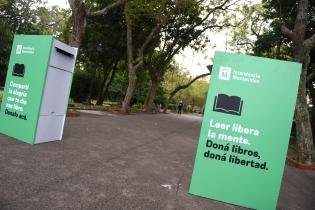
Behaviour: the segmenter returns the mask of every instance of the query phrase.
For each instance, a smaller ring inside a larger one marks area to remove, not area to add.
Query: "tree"
[[[167,69],[166,67],[171,61],[175,55],[188,46],[194,47],[194,49],[203,47],[205,43],[210,41],[204,35],[203,37],[204,32],[210,29],[221,29],[232,25],[223,17],[224,11],[228,10],[233,5],[238,1],[225,0],[219,1],[207,1],[203,2],[196,0],[186,0],[184,1],[176,1],[166,4],[165,5],[166,16],[163,18],[161,38],[161,45],[158,52],[152,51],[149,55],[146,61],[146,66],[150,72],[151,84],[146,107],[147,112],[151,112],[157,88]],[[155,56],[157,52],[160,56]]]
[[[257,39],[254,43],[253,51],[255,55],[286,60],[292,60],[303,63],[303,67],[299,86],[299,90],[295,118],[297,143],[299,148],[299,158],[301,162],[311,163],[311,158],[314,153],[314,148],[309,116],[309,108],[307,102],[307,88],[310,90],[314,89],[311,84],[313,74],[309,65],[309,55],[312,48],[314,48],[314,44],[311,44],[313,38],[315,34],[314,28],[315,24],[314,18],[315,5],[314,1],[309,2],[302,0],[289,0],[285,1],[281,0],[264,0],[262,9],[259,13],[262,18],[262,20],[269,27],[264,27],[263,34],[257,34]],[[292,27],[292,31],[288,29]]]
[[[136,75],[137,70],[143,65],[144,61],[144,54],[146,49],[150,43],[151,41],[159,31],[160,29],[160,24],[158,23],[155,25],[141,46],[139,50],[138,55],[136,58],[137,61],[135,62],[133,42],[133,19],[132,19],[128,0],[125,4],[124,13],[125,11],[125,16],[127,27],[127,52],[128,74],[128,80],[129,82],[126,94],[122,105],[121,112],[126,113],[127,113],[129,108],[130,104],[136,85],[137,76]],[[135,4],[139,6],[141,4]]]
[[[206,77],[211,75],[211,73],[204,73],[206,74],[199,75],[191,79],[185,83],[184,82],[180,82],[170,93],[168,98],[164,106],[164,108],[163,112],[166,113],[168,108],[168,106],[170,102],[176,94],[180,91],[189,87],[195,82],[199,79]]]
[[[92,97],[97,99],[97,105],[102,105],[109,85],[108,81],[110,74],[112,79],[115,75],[114,67],[120,62],[120,60],[125,58],[126,40],[125,36],[126,32],[123,14],[123,10],[120,6],[115,9],[109,10],[105,18],[102,16],[92,16],[86,19],[85,35],[81,41],[80,53],[78,57],[79,62],[89,64],[85,70],[87,71],[90,76],[90,85],[87,91],[85,91],[86,95],[85,102],[89,103]],[[85,1],[85,6],[90,10],[99,11],[106,7],[109,2],[104,2],[100,0],[95,1]]]
[[[270,27],[268,19],[264,15],[264,11],[263,4],[257,4],[249,5],[247,2],[242,5],[238,6],[235,11],[231,15],[231,21],[236,22],[233,24],[237,27],[232,27],[229,33],[232,34],[231,39],[228,43],[232,48],[234,50],[238,51],[242,51],[246,53],[251,53],[255,47],[256,41],[262,34],[266,32],[267,28]]]
[[[0,8],[0,70],[0,86],[3,86],[5,81],[8,64],[12,41],[13,41],[14,34],[39,34],[41,29],[37,27],[37,7],[42,3],[41,0],[13,0],[11,1],[1,1]]]
[[[0,0],[0,6],[2,6],[8,4],[9,1],[7,0]]]
[[[308,0],[299,0],[297,8],[295,22],[291,31],[285,24],[281,26],[282,33],[286,36],[292,41],[293,49],[293,56],[294,60],[303,64],[301,76],[299,84],[299,88],[297,101],[295,118],[296,122],[297,140],[298,145],[299,149],[299,160],[308,164],[312,164],[312,156],[314,153],[314,147],[313,140],[312,131],[306,96],[307,96],[306,83],[307,85],[307,74],[310,61],[310,54],[311,50],[315,47],[315,33],[306,38],[306,27],[308,26],[309,18],[314,18],[309,16],[310,6]],[[279,5],[279,11],[281,17],[283,7],[281,1],[278,1]]]
[[[87,23],[87,18],[89,17],[104,16],[108,13],[108,11],[114,8],[122,5],[126,0],[119,0],[105,6],[103,8],[96,11],[90,11],[90,10],[86,8],[86,3],[81,0],[68,0],[70,7],[72,11],[72,19],[73,23],[72,27],[72,31],[70,39],[70,44],[71,46],[79,48],[81,44],[85,34]],[[93,3],[89,5],[93,5],[94,1]]]
[[[38,20],[36,24],[36,26],[38,29],[40,34],[48,35],[46,34],[52,35],[59,38],[59,39],[63,39],[62,34],[64,30],[67,26],[67,21],[70,17],[70,12],[69,10],[60,8],[56,6],[51,7],[53,8],[39,7],[37,9],[37,14]],[[65,41],[69,41],[67,40],[62,40]]]

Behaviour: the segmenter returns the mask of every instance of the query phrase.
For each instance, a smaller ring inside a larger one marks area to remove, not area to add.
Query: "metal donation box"
[[[15,35],[12,48],[3,97],[0,114],[0,132],[4,134],[30,144],[34,144],[58,140],[62,139],[63,130],[66,116],[66,112],[72,80],[77,54],[77,49],[69,46],[57,40],[51,36]]]

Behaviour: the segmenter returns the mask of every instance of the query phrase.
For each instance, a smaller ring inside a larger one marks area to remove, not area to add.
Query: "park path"
[[[82,113],[80,117],[67,119],[65,129],[63,141],[42,144],[34,146],[19,142],[0,134],[0,209],[28,210],[39,209],[139,209],[147,210],[154,209],[186,210],[211,209],[217,210],[239,209],[243,208],[191,195],[188,192],[202,117],[198,115],[157,114],[153,115],[142,114],[126,115],[116,115],[104,112],[93,112],[91,113]],[[315,173],[296,169],[290,166],[286,167],[278,205],[278,209],[312,210],[315,205]]]

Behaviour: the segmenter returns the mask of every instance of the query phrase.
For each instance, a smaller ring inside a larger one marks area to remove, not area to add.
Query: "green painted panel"
[[[194,168],[190,188],[190,193],[200,196],[247,207],[257,209],[275,209],[277,204],[278,196],[282,178],[295,105],[302,64],[230,53],[216,52],[204,117],[201,130]]]
[[[53,37],[49,36],[16,35],[12,47],[6,82],[0,114],[0,132],[30,144],[33,144],[34,142],[39,115],[43,91],[45,84],[48,64],[50,56]]]

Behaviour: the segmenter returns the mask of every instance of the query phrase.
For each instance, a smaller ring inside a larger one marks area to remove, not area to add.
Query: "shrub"
[[[73,78],[72,86],[70,94],[70,97],[76,102],[80,102],[84,101],[88,93],[91,80],[91,74],[88,73],[88,72],[80,70],[76,70],[78,71],[75,71]]]

